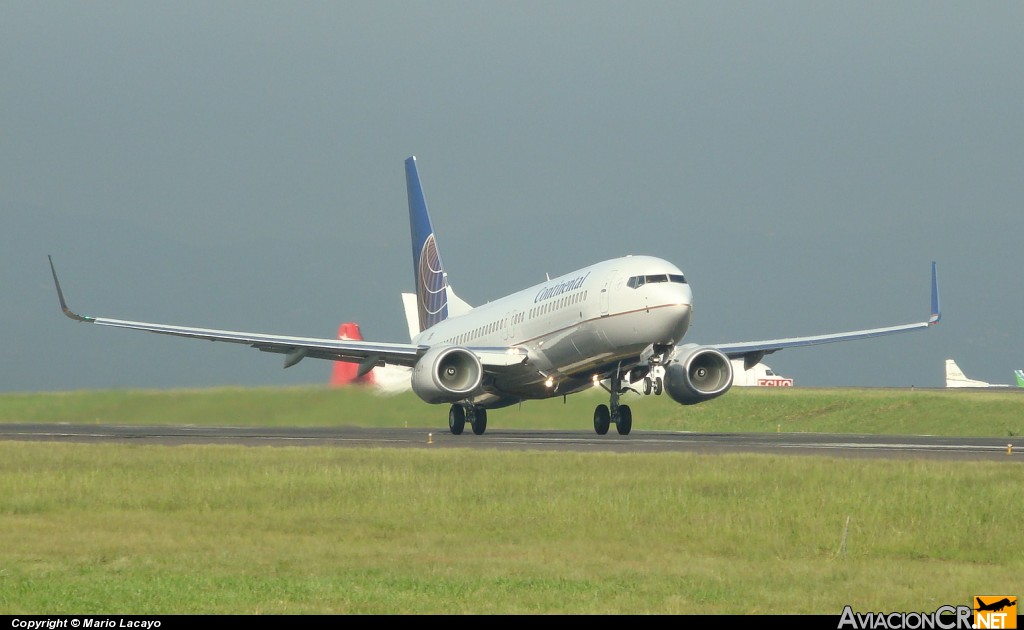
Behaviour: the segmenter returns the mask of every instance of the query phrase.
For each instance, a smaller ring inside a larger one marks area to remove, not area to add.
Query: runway
[[[809,455],[843,457],[926,458],[953,460],[983,460],[1024,463],[1024,438],[909,436],[852,434],[782,433],[701,433],[636,430],[626,437],[611,433],[600,437],[591,431],[529,430],[495,429],[480,437],[468,432],[455,437],[447,429],[334,427],[289,428],[51,424],[0,424],[0,439],[8,441],[32,441],[176,445],[197,444],[226,444],[252,446],[321,446],[336,447],[527,450],[630,453],[683,452],[712,454],[731,453],[767,453],[779,455]]]

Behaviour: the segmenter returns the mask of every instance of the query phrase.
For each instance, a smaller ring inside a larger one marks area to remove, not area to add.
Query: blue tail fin
[[[416,159],[414,155],[405,161],[414,271],[420,332],[425,330],[448,317],[447,290],[447,278],[436,242],[416,164]]]

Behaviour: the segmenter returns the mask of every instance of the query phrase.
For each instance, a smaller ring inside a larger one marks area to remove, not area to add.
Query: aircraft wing
[[[50,264],[61,308],[68,317],[78,321],[105,326],[138,330],[181,337],[248,345],[261,351],[286,354],[284,367],[290,367],[307,357],[360,363],[360,369],[368,372],[374,366],[388,364],[414,366],[417,360],[429,348],[410,344],[389,343],[321,338],[295,337],[235,331],[180,326],[80,315],[68,307],[58,280],[51,256]]]
[[[927,321],[884,327],[818,335],[767,340],[708,344],[724,353],[731,359],[743,358],[748,369],[762,359],[764,355],[783,349],[877,337],[929,328],[938,323],[941,317],[937,279],[936,263],[933,261],[931,272],[931,314]]]

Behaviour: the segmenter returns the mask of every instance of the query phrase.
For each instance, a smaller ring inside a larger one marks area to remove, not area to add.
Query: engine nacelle
[[[714,348],[690,344],[677,348],[665,369],[664,382],[665,390],[673,400],[684,405],[694,405],[717,397],[728,391],[733,383],[733,372],[731,362],[725,354]]]
[[[443,346],[430,349],[417,363],[412,370],[411,385],[414,392],[427,403],[440,403],[460,401],[480,392],[483,370],[481,363],[477,356],[467,349],[455,346]]]

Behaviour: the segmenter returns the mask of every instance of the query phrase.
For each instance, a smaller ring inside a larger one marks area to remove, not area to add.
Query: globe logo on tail
[[[425,330],[437,323],[447,318],[447,303],[446,278],[441,263],[434,235],[430,234],[425,240],[419,257],[418,274],[418,310],[420,330]]]

